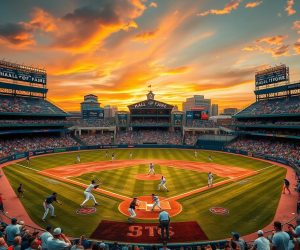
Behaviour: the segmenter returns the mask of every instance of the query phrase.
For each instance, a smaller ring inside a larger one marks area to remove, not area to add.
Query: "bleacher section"
[[[40,98],[36,98],[16,96],[0,95],[0,115],[15,115],[28,116],[32,115],[37,116],[41,115],[46,116],[44,115],[51,116],[65,116],[68,114],[62,110],[48,101],[44,99]]]
[[[273,99],[269,99],[258,101],[254,103],[248,107],[237,114],[236,113],[235,118],[252,117],[256,117],[263,116],[270,117],[275,115],[278,116],[286,116],[295,115],[300,116],[300,96],[295,96],[297,97],[286,97]]]

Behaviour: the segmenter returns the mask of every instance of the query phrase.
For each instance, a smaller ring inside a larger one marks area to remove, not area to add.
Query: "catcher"
[[[93,199],[95,206],[99,205],[98,204],[96,200],[95,199],[95,198],[92,193],[92,190],[98,188],[100,184],[95,181],[96,180],[92,180],[90,185],[85,189],[84,194],[85,195],[85,199],[80,206],[83,207],[86,202],[90,199]]]

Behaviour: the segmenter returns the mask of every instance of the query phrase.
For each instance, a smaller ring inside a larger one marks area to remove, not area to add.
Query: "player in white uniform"
[[[148,175],[151,175],[149,174],[155,175],[154,166],[154,165],[155,164],[151,163],[149,165],[149,170]]]
[[[78,153],[77,158],[77,163],[80,163],[81,159],[80,160],[80,155]]]
[[[92,199],[94,202],[95,206],[98,205],[98,204],[95,198],[92,193],[92,190],[97,188],[99,187],[99,183],[98,185],[93,179],[91,183],[84,191],[85,199],[80,206],[83,207],[86,202],[90,199]]]
[[[194,153],[194,157],[197,158],[198,158],[198,153],[195,149]]]
[[[158,196],[154,194],[152,194],[152,199],[153,203],[152,210],[150,211],[154,211],[154,208],[157,206],[161,211],[162,209],[160,206],[160,201]]]
[[[111,160],[114,161],[115,159],[115,153],[113,152],[111,156]]]
[[[131,151],[129,154],[129,159],[132,159],[133,155],[133,153]]]
[[[208,187],[212,187],[213,185],[213,175],[210,171],[208,174]]]
[[[166,186],[166,178],[163,176],[162,175],[160,182],[158,186],[158,190],[159,190],[163,187],[167,192],[169,191]]]
[[[208,159],[209,161],[213,161],[211,154],[210,156],[209,154]]]

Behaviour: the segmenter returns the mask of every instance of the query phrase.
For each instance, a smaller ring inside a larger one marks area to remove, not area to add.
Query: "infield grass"
[[[256,170],[267,168],[242,182],[238,181],[229,183],[179,200],[183,207],[183,212],[172,218],[172,221],[197,221],[210,239],[228,238],[231,231],[237,231],[242,234],[251,233],[270,223],[275,213],[281,193],[282,181],[286,173],[286,169],[279,167],[254,159],[219,152],[199,151],[198,158],[194,159],[194,150],[162,149],[128,149],[116,150],[109,150],[109,154],[115,151],[117,159],[129,159],[129,152],[133,152],[133,159],[164,159],[185,160],[199,162],[209,162],[207,156],[211,155],[214,163]],[[3,169],[15,191],[19,183],[23,183],[25,195],[22,201],[30,216],[35,222],[43,227],[47,225],[40,220],[44,211],[42,205],[44,198],[54,192],[59,194],[58,198],[63,202],[63,206],[55,205],[56,218],[47,221],[54,226],[61,226],[67,234],[75,237],[84,234],[88,236],[93,232],[102,219],[121,221],[128,219],[118,211],[119,199],[95,193],[96,198],[100,204],[95,215],[78,216],[75,212],[79,205],[83,200],[83,188],[67,183],[55,180],[41,175],[35,171],[24,168],[16,164],[12,164]],[[104,189],[131,197],[134,196],[151,194],[156,190],[158,181],[141,181],[131,178],[138,173],[145,173],[146,165],[134,165],[123,169],[107,170],[95,174],[104,179]],[[201,173],[194,171],[156,165],[155,171],[166,175],[169,193],[159,193],[159,195],[172,196],[207,184],[207,173]],[[75,164],[77,153],[67,153],[39,157],[31,159],[30,167],[38,171],[59,166]],[[93,162],[106,160],[104,150],[80,152],[81,162]],[[220,206],[229,209],[230,213],[225,216],[212,215],[209,211],[209,207]],[[75,178],[81,182],[88,183],[91,178],[91,172]],[[219,181],[223,178],[215,176],[215,181]],[[26,161],[17,163],[26,166]]]

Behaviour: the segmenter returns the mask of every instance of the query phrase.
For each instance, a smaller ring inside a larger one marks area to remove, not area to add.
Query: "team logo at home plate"
[[[213,207],[209,209],[210,212],[214,214],[222,215],[226,215],[229,214],[229,210],[225,208],[221,207]]]
[[[95,207],[83,207],[76,210],[77,215],[78,214],[83,215],[93,214],[97,211]]]

